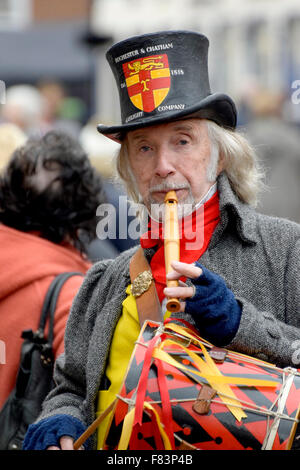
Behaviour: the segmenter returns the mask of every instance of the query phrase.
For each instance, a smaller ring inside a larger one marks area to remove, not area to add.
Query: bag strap
[[[133,288],[138,281],[139,276],[141,280],[145,276],[151,274],[150,283],[148,281],[145,288],[142,287],[140,291],[135,297],[140,322],[140,326],[142,326],[146,320],[150,320],[158,322],[163,322],[163,317],[160,303],[158,297],[154,281],[152,277],[151,269],[145,256],[141,246],[135,253],[131,259],[129,268],[131,281]]]
[[[71,277],[76,275],[85,276],[80,272],[68,272],[57,275],[51,283],[46,295],[42,309],[38,330],[40,333],[44,333],[46,322],[49,316],[49,329],[47,342],[52,346],[53,338],[54,322],[54,318],[58,297],[60,293],[61,289],[66,281]]]

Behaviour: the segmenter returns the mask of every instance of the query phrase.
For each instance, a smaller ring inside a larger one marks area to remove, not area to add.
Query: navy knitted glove
[[[226,285],[223,279],[196,262],[195,265],[201,268],[203,272],[197,279],[190,279],[195,288],[195,293],[193,297],[186,299],[186,304],[185,311],[192,315],[200,335],[205,339],[217,346],[225,346],[234,338],[239,326],[242,310],[233,293]]]
[[[56,446],[60,447],[59,441],[62,436],[70,436],[75,440],[85,431],[86,427],[78,419],[71,416],[62,414],[63,415],[56,415],[42,420],[37,423],[30,425],[26,434],[23,445],[23,450],[44,450],[50,446]],[[87,449],[88,445],[88,441],[84,445]]]

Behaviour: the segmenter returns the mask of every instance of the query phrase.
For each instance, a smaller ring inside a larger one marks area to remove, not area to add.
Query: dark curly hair
[[[39,140],[31,140],[14,152],[8,164],[0,178],[0,222],[23,232],[38,231],[42,237],[56,243],[60,243],[66,240],[71,241],[75,247],[82,252],[86,252],[88,242],[95,238],[96,222],[96,210],[99,204],[105,202],[105,197],[100,176],[92,166],[86,154],[78,142],[70,136],[58,131],[51,131]]]

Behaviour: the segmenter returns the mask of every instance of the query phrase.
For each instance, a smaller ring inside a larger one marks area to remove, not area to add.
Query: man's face
[[[209,181],[207,175],[207,169],[210,162],[211,145],[205,120],[197,119],[187,119],[179,121],[144,128],[128,132],[127,136],[129,160],[131,168],[137,184],[138,189],[144,203],[150,212],[151,204],[162,204],[168,191],[175,189],[179,205],[198,203],[215,181]],[[217,174],[221,171],[219,167]]]

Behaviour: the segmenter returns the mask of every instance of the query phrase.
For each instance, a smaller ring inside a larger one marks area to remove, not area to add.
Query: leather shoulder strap
[[[45,298],[42,309],[39,326],[39,330],[42,332],[44,331],[47,318],[49,317],[49,322],[48,343],[52,344],[53,340],[54,318],[57,300],[60,293],[61,289],[66,281],[71,277],[76,275],[85,276],[80,272],[66,272],[60,274],[56,276],[50,285]]]
[[[148,289],[138,296],[136,296],[136,301],[140,324],[142,326],[146,320],[150,320],[158,322],[163,322],[163,317],[159,300],[157,294],[153,279]],[[145,272],[151,272],[149,264],[144,255],[142,247],[140,247],[133,256],[130,261],[130,265],[129,267],[131,283],[135,283],[134,282],[138,275]]]

